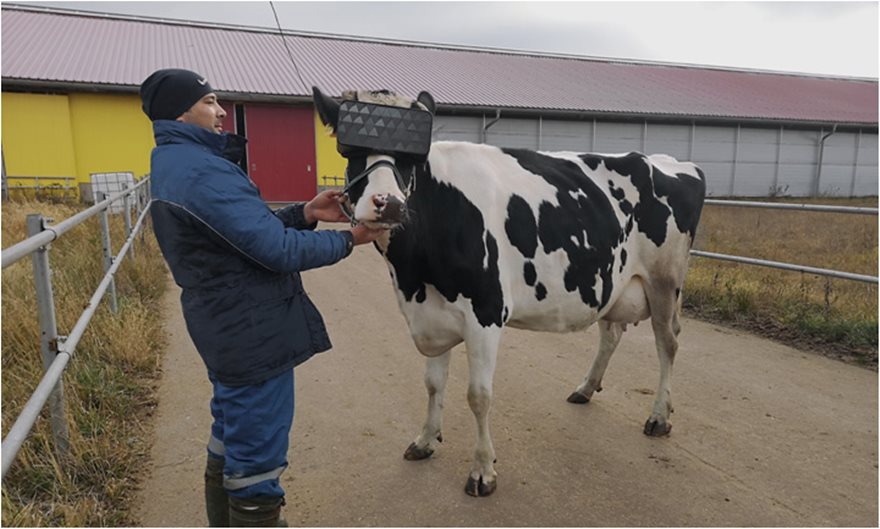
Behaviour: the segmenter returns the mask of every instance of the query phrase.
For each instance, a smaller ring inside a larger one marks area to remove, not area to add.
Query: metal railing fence
[[[695,250],[691,250],[691,255],[712,259],[729,261],[744,264],[760,266],[825,276],[876,284],[878,283],[878,277],[834,270],[774,261]],[[804,211],[830,213],[839,213],[869,215],[878,215],[878,208],[780,203],[708,199],[704,203],[708,205],[772,209]]]
[[[45,373],[2,443],[2,473],[0,479],[4,478],[45,405],[49,402],[50,421],[56,453],[63,457],[69,450],[69,437],[64,413],[62,375],[99,304],[109,289],[111,294],[111,312],[117,312],[114,277],[127,252],[131,249],[133,255],[136,236],[141,233],[150,205],[149,174],[133,187],[108,197],[101,193],[95,205],[55,225],[48,226],[46,218],[39,214],[28,215],[28,238],[2,251],[2,270],[30,254],[32,257],[41,333],[41,347]],[[65,233],[95,215],[101,215],[105,275],[68,336],[59,336],[56,323],[48,245]],[[124,204],[126,239],[116,257],[112,256],[108,211],[111,204],[121,200]],[[133,207],[137,220],[133,227],[130,220]]]
[[[4,177],[3,198],[8,200],[10,191],[29,190],[33,190],[39,197],[40,191],[48,191],[50,192],[61,191],[63,196],[69,196],[73,190],[77,188],[75,176],[16,176],[6,175]],[[51,183],[45,183],[41,185],[41,181]],[[63,180],[63,184],[57,183]]]
[[[709,205],[771,209],[806,211],[834,213],[848,213],[853,214],[878,215],[878,208],[843,206],[837,206],[805,204],[770,202],[729,200],[710,199],[706,199],[704,203]]]
[[[346,180],[345,176],[329,175],[320,177],[319,186],[323,188],[341,188],[345,186]]]

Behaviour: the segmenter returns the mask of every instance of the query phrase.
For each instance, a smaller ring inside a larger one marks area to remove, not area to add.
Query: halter
[[[420,163],[426,163],[431,144],[433,114],[423,108],[409,108],[384,105],[353,100],[344,100],[340,105],[337,112],[337,121],[334,129],[337,140],[337,150],[343,157],[348,158],[364,153],[391,155],[395,157],[402,156]],[[350,208],[351,201],[348,194],[352,187],[381,166],[389,166],[396,180],[399,188],[407,199],[415,187],[415,176],[411,174],[408,186],[393,162],[382,159],[370,165],[363,171],[352,178],[346,166],[346,184],[342,191],[345,200],[339,204],[343,212],[355,226],[354,213]]]
[[[388,160],[380,159],[370,165],[364,170],[353,178],[349,178],[348,165],[346,168],[346,184],[342,190],[342,194],[345,199],[344,202],[340,202],[340,207],[343,213],[349,220],[352,226],[356,226],[357,222],[354,218],[354,211],[349,208],[351,201],[348,192],[354,185],[370,175],[376,169],[381,166],[388,166],[392,172],[400,189],[404,192],[405,199],[408,199],[411,194],[415,189],[415,166],[413,166],[413,174],[410,175],[410,181],[407,186],[400,172],[394,163]]]

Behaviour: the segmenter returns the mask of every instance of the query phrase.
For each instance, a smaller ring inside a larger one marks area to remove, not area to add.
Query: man
[[[222,131],[224,112],[206,79],[189,70],[165,69],[152,73],[140,86],[143,109],[153,123],[156,145],[151,158],[152,217],[157,240],[177,284],[182,288],[181,300],[188,331],[206,366],[214,390],[210,406],[213,419],[205,476],[206,507],[210,526],[277,526],[284,493],[278,478],[287,465],[288,438],[294,410],[294,367],[331,346],[321,315],[304,292],[298,272],[335,263],[349,255],[353,246],[373,241],[383,232],[360,226],[344,231],[313,231],[318,221],[345,221],[339,206],[340,192],[325,191],[306,204],[295,204],[273,212],[260,197],[257,189],[238,165],[246,139]]]

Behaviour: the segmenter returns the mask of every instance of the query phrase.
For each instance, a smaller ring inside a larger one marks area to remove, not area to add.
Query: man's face
[[[203,97],[176,120],[195,125],[212,131],[218,134],[223,133],[222,124],[225,117],[226,113],[219,104],[216,94],[210,93]]]

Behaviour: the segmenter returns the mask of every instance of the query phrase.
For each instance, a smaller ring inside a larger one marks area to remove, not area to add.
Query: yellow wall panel
[[[75,93],[70,95],[70,109],[78,177],[81,182],[89,182],[89,173],[124,172],[133,172],[136,178],[149,172],[150,155],[154,142],[151,123],[141,110],[141,102],[138,95],[100,94]]]
[[[72,135],[68,97],[63,95],[49,95],[2,92],[2,145],[4,161],[11,185],[16,184],[15,176],[76,176],[76,163]]]
[[[323,125],[317,112],[315,114],[315,137],[318,186],[331,186],[340,187],[344,186],[345,169],[347,162],[337,151],[336,137],[331,137],[327,128]]]

